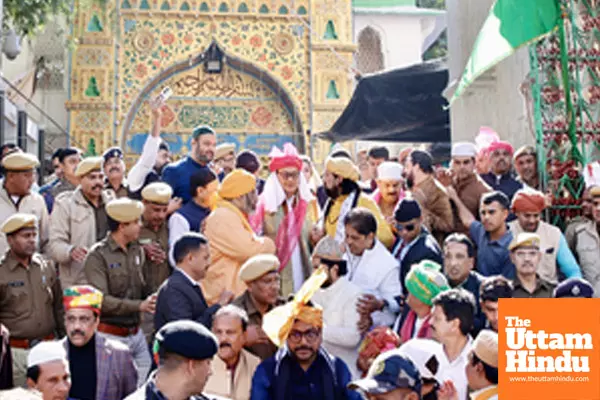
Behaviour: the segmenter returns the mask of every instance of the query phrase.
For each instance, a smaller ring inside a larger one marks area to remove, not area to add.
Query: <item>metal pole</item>
[[[17,142],[17,146],[22,150],[26,152],[27,150],[26,145],[27,147],[27,112],[19,110],[18,113],[18,121]]]
[[[43,184],[44,179],[44,175],[46,171],[45,143],[45,130],[42,128],[38,130],[38,156],[40,163],[40,171],[38,175],[38,185],[41,187]]]

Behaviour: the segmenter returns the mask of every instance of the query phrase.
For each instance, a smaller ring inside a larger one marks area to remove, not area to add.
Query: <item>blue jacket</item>
[[[351,380],[351,375],[345,363],[340,359],[331,355],[321,347],[316,359],[306,372],[301,368],[291,355],[287,347],[281,347],[274,356],[267,359],[258,366],[253,377],[250,400],[361,400],[359,393],[346,388]]]
[[[515,193],[519,190],[523,188],[522,183],[518,181],[513,177],[511,173],[506,174],[501,176],[497,176],[491,172],[486,174],[481,175],[481,177],[493,190],[500,191],[506,194],[511,202]]]
[[[210,329],[213,315],[221,307],[218,305],[208,306],[201,289],[199,285],[194,285],[180,270],[175,269],[171,275],[163,284],[159,289],[154,319],[155,330],[157,331],[168,322],[186,319],[198,322]]]
[[[165,167],[162,176],[163,181],[170,185],[173,190],[173,197],[178,197],[182,199],[183,203],[187,203],[192,197],[190,190],[190,178],[196,173],[207,167],[199,164],[189,156],[185,157],[185,158],[170,164]]]

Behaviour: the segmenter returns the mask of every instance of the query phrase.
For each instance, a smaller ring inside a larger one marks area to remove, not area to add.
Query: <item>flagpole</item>
[[[572,159],[576,159],[577,147],[575,112],[573,108],[573,104],[571,96],[571,83],[569,75],[569,64],[567,44],[567,40],[565,30],[565,25],[568,15],[565,4],[560,0],[561,12],[561,23],[559,23],[560,58],[562,73],[563,84],[565,92],[566,112],[566,121],[568,124],[568,133],[571,144]]]

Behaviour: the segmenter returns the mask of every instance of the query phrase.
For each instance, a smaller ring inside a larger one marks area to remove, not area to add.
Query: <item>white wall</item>
[[[451,113],[452,137],[453,141],[472,140],[479,130],[480,126],[489,126],[495,129],[503,139],[510,141],[516,148],[522,145],[534,143],[534,135],[529,127],[525,102],[520,90],[520,85],[525,81],[530,69],[529,62],[528,49],[524,48],[499,64],[494,69],[480,77],[452,106]],[[450,82],[460,79],[478,33],[489,12],[493,0],[447,0],[448,41]],[[447,94],[453,93],[455,86],[448,90]]]
[[[384,64],[386,69],[407,66],[421,61],[421,44],[422,42],[420,18],[412,16],[392,15],[373,15],[355,14],[355,43],[358,43],[358,36],[363,29],[369,26],[376,30],[380,34],[382,41],[382,47],[384,58]]]

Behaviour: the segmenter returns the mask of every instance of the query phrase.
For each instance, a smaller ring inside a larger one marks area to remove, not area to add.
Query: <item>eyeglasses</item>
[[[305,338],[308,343],[314,343],[318,338],[320,334],[320,331],[316,329],[311,329],[303,332],[296,330],[291,331],[288,337],[290,341],[296,344],[301,342],[303,337]]]
[[[415,224],[405,224],[407,225],[401,224],[396,224],[395,226],[397,231],[399,232],[405,230],[408,232],[414,231],[416,227]]]
[[[299,172],[281,172],[281,171],[277,174],[284,180],[295,180],[299,178]]]
[[[82,316],[78,317],[74,316],[67,316],[65,321],[69,324],[75,324],[79,322],[83,325],[89,325],[94,319],[93,317],[87,316]]]
[[[532,258],[536,257],[539,253],[539,251],[533,250],[516,250],[514,255],[520,258]]]

